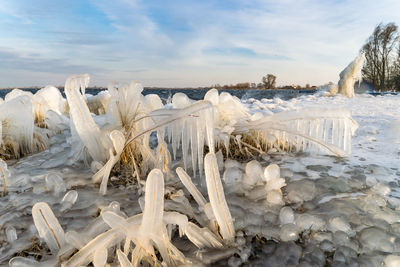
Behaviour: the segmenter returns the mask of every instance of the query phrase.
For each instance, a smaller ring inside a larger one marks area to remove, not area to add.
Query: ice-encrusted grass
[[[90,113],[89,101],[95,107],[92,100],[83,98],[79,105],[88,105],[89,115],[101,133],[105,160],[93,161],[91,170],[83,161],[92,162],[90,153],[74,127],[70,128],[67,116],[61,114],[53,124],[46,115],[45,121],[59,130],[49,137],[49,149],[23,158],[14,164],[8,162],[10,175],[5,175],[8,194],[0,201],[0,224],[5,233],[0,233],[1,251],[0,261],[4,263],[23,250],[25,258],[15,257],[10,261],[10,266],[30,266],[51,265],[80,266],[93,262],[96,266],[148,264],[218,264],[237,266],[241,264],[296,265],[367,265],[396,264],[400,252],[399,199],[395,194],[400,172],[394,167],[397,141],[388,131],[387,123],[396,113],[396,96],[372,99],[391,107],[393,111],[378,109],[384,120],[374,119],[371,115],[372,106],[363,109],[363,104],[373,100],[365,96],[358,96],[350,100],[342,97],[328,98],[311,96],[287,101],[269,100],[242,102],[227,94],[210,91],[205,102],[195,103],[183,95],[174,97],[171,110],[161,106],[156,97],[145,98],[136,92],[141,104],[148,107],[145,115],[135,109],[134,123],[149,119],[151,124],[128,131],[114,120],[125,110],[121,108],[110,122],[106,110],[95,115]],[[155,161],[147,169],[157,167],[146,180],[142,170],[141,183],[120,183],[109,169],[121,156],[127,140],[148,146]],[[349,112],[327,110],[333,106],[352,109],[360,128],[352,148],[354,154],[346,159],[318,154],[327,151],[317,146],[318,142],[326,142],[324,130],[330,131],[328,145],[344,152],[354,124]],[[41,237],[41,250],[30,254],[31,238]],[[257,160],[236,161],[230,157],[240,152],[250,157],[257,155]],[[91,178],[100,168],[99,179],[104,195],[99,193]],[[213,117],[214,132],[197,124]],[[308,108],[322,105],[328,107],[317,116]],[[213,150],[205,158],[204,166],[199,164],[205,150]],[[195,174],[202,170],[205,166],[205,178]],[[375,128],[368,127],[369,119],[376,122]],[[32,206],[37,229],[30,215]],[[372,159],[375,155],[383,161],[377,162]],[[289,135],[296,130],[297,137]],[[328,117],[329,123],[324,121],[323,116]],[[383,145],[385,153],[378,151]],[[212,114],[200,114],[212,110]],[[293,111],[277,113],[286,109]],[[324,126],[319,129],[317,121]]]

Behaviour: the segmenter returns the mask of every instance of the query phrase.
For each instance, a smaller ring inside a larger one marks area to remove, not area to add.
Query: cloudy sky
[[[33,85],[43,86],[48,84],[62,85],[69,74],[88,73],[92,76],[91,85],[103,86],[113,81],[139,80],[146,86],[185,87],[207,86],[218,83],[223,84],[242,82],[260,82],[263,75],[271,73],[276,75],[278,84],[321,84],[338,80],[338,74],[358,53],[360,48],[379,22],[400,24],[400,0],[292,0],[200,0],[70,0],[66,1],[48,0],[0,0],[0,87],[21,87]]]

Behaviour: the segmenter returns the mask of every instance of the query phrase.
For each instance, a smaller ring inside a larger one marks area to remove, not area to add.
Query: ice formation
[[[66,83],[67,100],[62,97],[57,88],[47,87],[34,94],[15,90],[0,104],[2,127],[2,157],[7,161],[0,161],[2,200],[0,204],[0,265],[9,262],[9,266],[95,266],[202,265],[339,266],[398,266],[400,251],[400,236],[398,148],[387,140],[394,140],[386,130],[390,120],[398,110],[398,96],[373,97],[365,95],[347,99],[310,96],[285,101],[280,99],[242,100],[214,89],[209,91],[202,101],[193,101],[183,94],[173,95],[171,104],[165,105],[157,95],[142,96],[143,87],[135,81],[129,84],[111,84],[108,90],[94,97],[84,93],[90,78],[86,75],[69,77]],[[382,120],[372,117],[375,100],[394,112],[378,111],[386,116]],[[357,126],[356,119],[361,128],[355,137],[356,145],[351,145],[351,140]],[[17,161],[7,159],[19,156],[23,157]],[[13,151],[13,156],[8,157],[7,151]]]
[[[361,83],[362,77],[362,69],[364,65],[365,59],[365,55],[366,54],[362,53],[354,59],[339,75],[340,79],[337,86],[335,85],[330,88],[330,94],[335,95],[338,93],[347,97],[354,97],[355,95],[354,89],[354,85],[357,81]]]

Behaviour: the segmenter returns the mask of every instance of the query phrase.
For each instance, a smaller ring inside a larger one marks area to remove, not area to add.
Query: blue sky
[[[208,86],[212,84],[228,84],[240,82],[260,82],[263,75],[271,73],[276,75],[278,84],[322,84],[330,81],[337,82],[339,73],[358,53],[360,48],[379,22],[400,24],[400,1],[394,0],[371,1],[367,0],[299,0],[295,1],[279,0],[234,0],[230,1],[205,0],[201,1],[185,0],[71,0],[67,1],[45,0],[0,0],[0,87],[20,87],[32,85],[44,86],[48,84],[63,85],[67,76],[79,73],[90,73],[92,85],[106,86],[110,81],[122,81],[139,80],[146,86],[185,87]]]

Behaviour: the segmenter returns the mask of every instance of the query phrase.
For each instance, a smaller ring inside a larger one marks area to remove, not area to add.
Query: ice
[[[297,226],[295,224],[289,223],[290,224],[285,224],[281,227],[280,234],[280,239],[285,242],[291,241],[295,241],[299,238],[298,234],[299,234]]]
[[[361,53],[358,57],[347,66],[340,74],[340,79],[338,83],[338,93],[348,97],[354,97],[354,86],[355,82],[363,80],[362,79],[362,70],[365,60],[365,54]]]
[[[45,179],[46,183],[47,190],[52,191],[53,195],[57,196],[62,193],[66,192],[66,186],[61,176],[55,173],[51,173],[47,175]]]
[[[385,257],[384,262],[384,263],[386,267],[393,267],[400,266],[400,256],[394,255],[389,255]]]
[[[75,203],[77,200],[78,196],[78,192],[75,190],[71,190],[67,192],[62,199],[60,204],[61,204],[60,212],[61,210],[61,212],[65,212],[65,211],[70,209]]]
[[[94,254],[93,259],[93,265],[96,267],[104,267],[107,262],[108,252],[107,254],[107,249],[103,248],[99,249],[97,249]]]
[[[365,229],[360,232],[360,237],[359,241],[363,250],[366,251],[373,251],[375,250],[385,252],[387,253],[400,252],[399,247],[396,247],[396,237],[387,233],[381,229],[374,227],[370,227]]]
[[[281,208],[279,215],[279,219],[282,225],[283,224],[289,224],[294,222],[294,214],[293,210],[289,207],[286,206],[286,207]]]
[[[249,162],[246,165],[245,171],[245,175],[243,178],[243,182],[246,186],[250,188],[252,187],[260,181],[264,180],[263,179],[263,173],[261,165],[258,161],[254,160]]]
[[[225,183],[225,184],[234,186],[235,185],[241,183],[243,178],[243,171],[240,169],[236,167],[227,167],[223,175],[223,180]]]
[[[267,197],[266,199],[268,203],[276,205],[282,205],[283,203],[282,193],[280,191],[276,190],[271,190],[267,192]]]
[[[44,240],[52,252],[55,253],[65,244],[64,230],[63,230],[54,214],[50,208],[47,203],[39,202],[33,206],[32,211],[32,216],[40,237]]]
[[[326,223],[323,219],[318,216],[305,213],[304,214],[300,214],[295,216],[295,222],[299,229],[304,230],[311,230],[309,229],[316,231],[324,230],[326,225]]]
[[[84,75],[71,76],[66,80],[65,87],[65,92],[68,101],[71,121],[74,125],[75,130],[80,139],[84,144],[93,160],[105,163],[107,160],[107,154],[105,151],[105,146],[100,129],[92,117],[83,95],[79,91],[80,89],[84,91],[90,79],[88,75],[84,73]]]
[[[214,153],[211,152],[206,155],[205,160],[205,173],[207,185],[207,189],[211,204],[213,212],[220,228],[221,235],[225,241],[229,242],[233,242],[235,237],[235,230],[233,224],[231,215],[224,196],[224,192],[220,177],[216,158]]]
[[[337,231],[342,231],[349,235],[354,235],[354,232],[351,227],[349,223],[344,218],[338,217],[334,217],[328,220],[328,229],[334,233]]]
[[[0,241],[0,266],[16,255],[38,254],[41,262],[15,258],[11,264],[18,266],[41,266],[61,264],[65,266],[98,265],[115,265],[130,266],[133,254],[144,260],[140,264],[170,265],[189,264],[254,265],[278,264],[297,266],[323,266],[329,264],[340,266],[380,266],[390,261],[389,254],[399,255],[399,231],[398,147],[391,126],[400,112],[397,95],[375,97],[360,95],[350,98],[341,97],[305,96],[287,101],[281,99],[241,101],[226,93],[220,95],[216,90],[208,91],[204,101],[195,102],[184,95],[178,95],[173,102],[182,108],[173,109],[173,103],[164,107],[158,96],[143,96],[141,86],[135,82],[127,85],[114,84],[109,88],[112,92],[93,97],[78,92],[87,84],[82,76],[77,91],[84,99],[80,104],[88,106],[90,116],[99,129],[105,160],[94,160],[62,107],[63,100],[54,89],[49,89],[50,102],[44,106],[46,97],[18,96],[1,104],[3,117],[14,112],[8,103],[23,98],[28,99],[25,106],[17,106],[28,115],[12,114],[24,120],[13,125],[19,141],[12,141],[20,159],[0,162],[0,166],[5,175],[0,178],[3,194],[0,203]],[[107,185],[107,194],[102,195],[90,178],[120,151],[127,148],[122,140],[117,150],[109,136],[115,130],[128,141],[134,137],[132,151],[122,151],[120,159],[109,165],[103,188]],[[205,152],[211,150],[218,151],[206,167],[206,174],[213,182],[204,187],[204,178],[199,176]],[[44,217],[35,208],[32,217],[41,219],[42,230],[37,232],[32,222],[31,207],[38,203],[48,202],[54,213],[43,207]],[[64,245],[58,246],[45,220],[50,222],[50,229],[65,229]],[[164,181],[163,190],[151,177],[146,179],[148,172],[158,166],[156,181]],[[35,120],[46,109],[44,124],[49,128],[39,128]],[[223,225],[231,222],[237,232],[227,236]],[[25,137],[33,141],[21,154],[18,149]],[[33,128],[31,138],[21,134],[28,121]],[[346,158],[323,155],[328,151],[343,155],[351,149],[353,153]],[[8,129],[2,120],[2,141],[10,140]],[[157,213],[143,224],[145,207]],[[137,166],[123,164],[135,152]],[[269,131],[262,122],[268,123],[270,128],[277,125],[287,131]],[[351,133],[355,127],[355,120],[361,127],[350,143]],[[74,161],[68,156],[72,150],[79,150]],[[46,141],[41,149],[37,147],[39,137]],[[319,141],[328,145],[328,150],[321,149]],[[46,230],[50,241],[39,234]],[[290,135],[289,131],[295,130],[300,136]],[[39,252],[31,251],[39,245]],[[126,129],[121,122],[130,124]],[[218,177],[223,174],[222,184]]]
[[[291,183],[286,187],[288,199],[292,202],[296,203],[300,202],[309,201],[313,199],[314,199],[315,195],[317,192],[314,182],[307,180],[301,180],[299,181],[295,181]]]
[[[16,230],[13,226],[9,226],[5,229],[7,240],[9,243],[13,243],[16,239],[17,241],[17,235]]]

